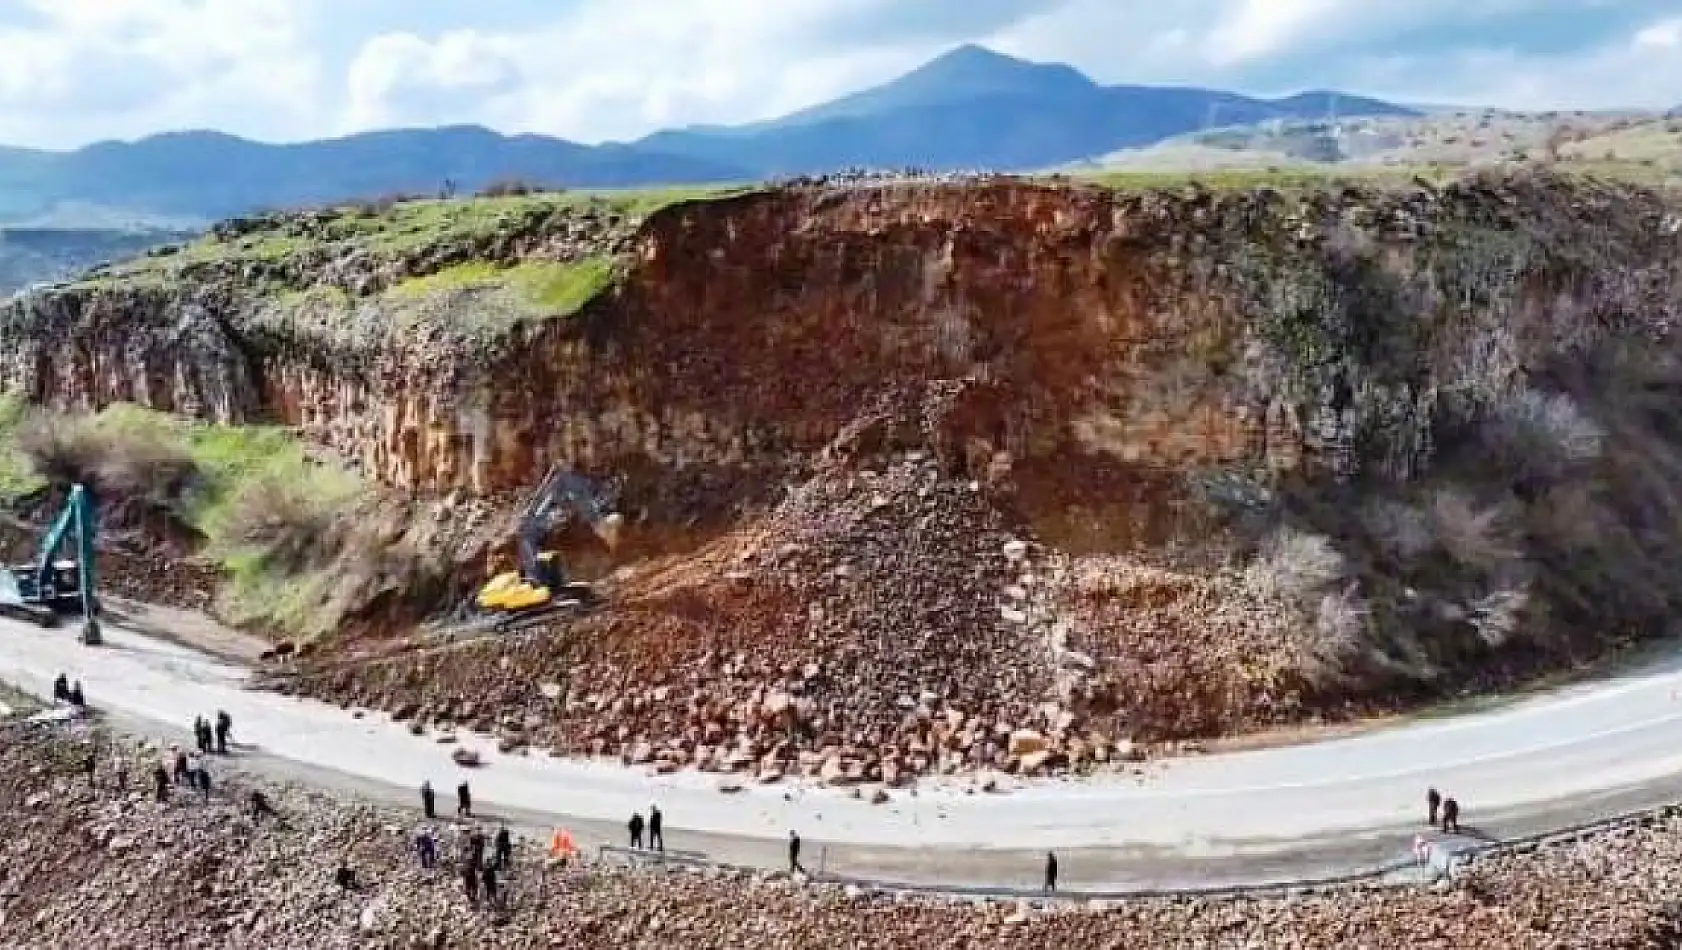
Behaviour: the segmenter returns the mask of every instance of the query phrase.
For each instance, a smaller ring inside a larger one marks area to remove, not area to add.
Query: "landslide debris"
[[[749,527],[681,558],[635,572],[612,586],[613,607],[553,633],[512,641],[494,637],[426,656],[305,672],[287,687],[412,716],[418,724],[463,724],[505,732],[509,740],[668,768],[747,772],[766,782],[797,774],[840,784],[869,781],[896,784],[917,775],[985,767],[1038,772],[1108,757],[1112,737],[1077,735],[1058,672],[1061,659],[1046,591],[1061,579],[1023,539],[1024,526],[1002,509],[981,481],[949,475],[926,448],[858,455],[860,439],[889,427],[935,432],[960,384],[882,399],[829,447],[813,474]]]
[[[374,527],[289,590],[292,613],[318,611],[335,640],[285,682],[288,689],[642,763],[854,780],[976,768],[1069,772],[1144,746],[1385,711],[1579,665],[1670,629],[1682,603],[1675,389],[1681,384],[1682,216],[1672,195],[1542,172],[1430,185],[1115,192],[1010,180],[773,189],[596,222],[585,242],[541,250],[581,212],[568,196],[500,203],[423,203],[226,228],[217,251],[183,251],[174,289],[150,296],[137,272],[7,310],[0,334],[29,327],[0,365],[41,401],[96,402],[120,392],[206,415],[272,412],[357,461],[366,477],[409,498],[341,521]],[[564,552],[607,596],[603,612],[534,635],[389,653],[421,615],[469,596],[501,521],[498,506],[558,462],[593,477],[624,477],[629,544],[617,554]],[[188,369],[156,330],[213,337],[247,358]],[[577,300],[600,257],[614,257],[614,287],[576,310],[532,302]],[[380,267],[308,265],[325,246],[355,261],[422,260],[389,281]]]
[[[457,839],[446,826],[439,870],[422,872],[411,850],[415,816],[303,789],[219,774],[209,803],[179,789],[166,804],[156,803],[142,786],[158,751],[119,736],[51,733],[10,728],[0,749],[0,808],[9,818],[0,842],[0,945],[11,947],[227,947],[524,948],[537,946],[736,947],[890,946],[1095,948],[1120,946],[1185,947],[1399,948],[1484,946],[1531,950],[1672,948],[1682,936],[1676,909],[1682,898],[1682,817],[1672,813],[1474,863],[1455,887],[1383,889],[1351,888],[1279,898],[1156,900],[1048,908],[1013,903],[957,904],[826,885],[799,885],[779,875],[544,866],[535,843],[520,843],[503,913],[469,907],[456,875]],[[243,806],[251,787],[262,788],[280,816],[255,822]],[[341,861],[355,871],[359,889],[347,892],[333,881]],[[99,786],[91,790],[80,765],[97,748]],[[113,790],[114,762],[124,763],[132,792]]]

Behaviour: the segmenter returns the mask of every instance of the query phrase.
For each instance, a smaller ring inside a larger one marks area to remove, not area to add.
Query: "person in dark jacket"
[[[223,710],[218,710],[214,729],[216,749],[217,753],[224,755],[228,754],[228,745],[231,733],[231,716]]]
[[[435,792],[429,781],[424,779],[419,791],[425,817],[429,820],[435,819]]]
[[[1454,798],[1450,797],[1443,802],[1442,811],[1442,830],[1446,833],[1453,833],[1458,834],[1460,830],[1459,822],[1460,806]]]
[[[462,781],[458,786],[457,793],[458,801],[457,816],[472,818],[472,803],[471,792],[468,782]]]
[[[493,907],[498,906],[499,888],[496,866],[491,863],[485,863],[480,871],[481,881],[487,904]]]
[[[643,844],[644,819],[640,812],[635,812],[628,821],[629,844],[632,849],[641,849]]]
[[[1436,788],[1432,787],[1427,791],[1428,826],[1435,827],[1438,822],[1439,809],[1442,803],[1442,796]]]
[[[663,832],[663,816],[657,806],[651,805],[648,822],[648,846],[663,853],[664,849]]]
[[[1058,862],[1054,853],[1048,851],[1046,857],[1044,884],[1044,890],[1049,893],[1056,890],[1058,871]]]
[[[479,869],[471,863],[463,862],[461,866],[461,874],[465,893],[470,904],[477,905],[479,888],[481,878]]]
[[[78,709],[82,709],[86,707],[85,697],[80,680],[73,682],[68,693],[68,700],[70,704]]]
[[[170,780],[169,771],[161,761],[154,766],[153,774],[157,802],[166,802],[169,796]]]
[[[63,702],[68,703],[70,698],[69,683],[67,676],[61,672],[55,679],[53,685],[53,700],[56,702]]]
[[[505,824],[498,829],[494,839],[494,858],[497,869],[506,872],[511,864],[512,854],[512,843],[511,834]]]
[[[788,854],[790,873],[806,873],[800,862],[801,840],[797,832],[792,830],[789,835]]]

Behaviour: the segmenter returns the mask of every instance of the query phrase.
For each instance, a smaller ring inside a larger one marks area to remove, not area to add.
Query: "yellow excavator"
[[[517,569],[494,574],[479,591],[475,600],[481,610],[504,617],[524,619],[582,605],[592,598],[589,584],[570,582],[555,551],[541,549],[545,539],[573,513],[580,514],[610,549],[616,547],[624,518],[611,510],[611,500],[592,482],[579,474],[553,467],[528,502],[521,520],[517,542]]]

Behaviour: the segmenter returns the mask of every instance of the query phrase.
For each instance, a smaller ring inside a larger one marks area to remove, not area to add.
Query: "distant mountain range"
[[[1408,107],[1332,92],[1310,92],[1272,101],[1207,89],[1099,85],[1069,66],[1030,63],[975,46],[962,46],[887,84],[774,120],[733,127],[699,126],[660,132],[637,141],[590,146],[542,136],[506,136],[475,126],[376,132],[323,141],[272,146],[210,131],[168,133],[130,143],[104,142],[66,153],[0,147],[0,223],[51,221],[60,226],[96,226],[144,219],[176,226],[257,210],[400,192],[436,193],[447,181],[468,192],[502,179],[592,189],[747,180],[831,171],[851,166],[1031,170],[1085,159],[1213,125],[1245,125],[1272,118],[1313,118],[1328,115],[1414,115]]]

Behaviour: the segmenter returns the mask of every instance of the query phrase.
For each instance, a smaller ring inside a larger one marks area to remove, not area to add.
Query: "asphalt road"
[[[984,795],[953,786],[894,792],[887,805],[849,798],[845,792],[778,784],[721,793],[717,775],[656,776],[616,765],[497,753],[488,738],[463,732],[461,744],[480,750],[487,764],[468,773],[451,763],[451,749],[374,713],[360,719],[334,706],[245,689],[245,669],[181,645],[112,626],[102,647],[84,647],[71,627],[52,631],[0,620],[0,680],[45,697],[59,671],[81,680],[94,707],[142,731],[184,730],[195,715],[229,711],[244,767],[401,803],[416,803],[415,788],[429,778],[450,807],[458,779],[472,782],[477,810],[534,827],[566,823],[584,842],[619,841],[628,814],[657,802],[666,814],[670,847],[732,863],[779,866],[790,828],[806,839],[805,862],[831,872],[909,884],[1034,885],[1046,849],[1057,850],[1065,887],[1109,891],[1246,884],[1350,873],[1404,856],[1422,826],[1424,789],[1431,784],[1460,799],[1464,824],[1499,838],[1546,830],[1682,798],[1682,658],[1673,658],[1608,680],[1543,694],[1489,712],[1409,725],[1316,744],[1191,758],[1154,767],[1149,778],[1042,783]]]

